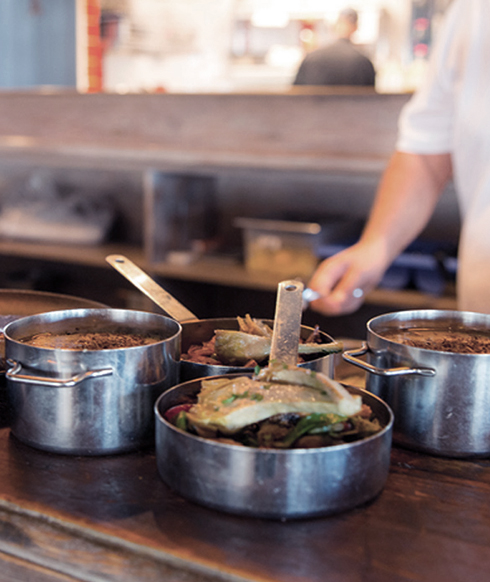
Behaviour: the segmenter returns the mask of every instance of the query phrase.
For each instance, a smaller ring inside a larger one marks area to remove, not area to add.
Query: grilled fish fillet
[[[360,396],[351,394],[340,384],[322,374],[303,368],[274,365],[264,369],[255,377],[242,376],[233,378],[217,378],[202,381],[202,389],[198,396],[198,401],[188,412],[188,421],[204,434],[218,431],[224,434],[234,434],[246,426],[266,419],[277,414],[292,413],[334,413],[344,416],[351,416],[361,411],[362,401]]]

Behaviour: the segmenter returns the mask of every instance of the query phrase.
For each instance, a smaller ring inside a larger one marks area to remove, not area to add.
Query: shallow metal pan
[[[391,410],[384,402],[372,394],[356,388],[351,389],[354,393],[361,394],[364,402],[371,407],[384,427],[382,431],[373,436],[354,443],[313,449],[298,449],[288,450],[258,449],[215,442],[181,431],[164,419],[164,413],[171,407],[196,398],[200,388],[201,380],[194,380],[179,385],[162,394],[155,404],[156,438],[156,456],[159,474],[164,482],[177,493],[190,500],[217,510],[235,514],[274,519],[294,519],[339,513],[361,505],[377,496],[383,489],[389,470],[393,417]]]
[[[21,317],[52,311],[65,309],[86,308],[97,308],[108,307],[102,303],[75,296],[47,292],[17,289],[0,289],[0,330],[9,322]]]

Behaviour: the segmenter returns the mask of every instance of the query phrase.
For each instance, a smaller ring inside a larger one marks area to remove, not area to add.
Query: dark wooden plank
[[[24,560],[67,576],[80,575],[81,579],[134,580],[171,580],[194,581],[235,580],[290,582],[310,581],[369,582],[406,582],[416,580],[487,581],[490,563],[490,460],[470,460],[443,459],[397,448],[393,450],[391,471],[385,488],[379,497],[365,506],[340,515],[316,519],[281,522],[226,515],[188,502],[171,492],[158,477],[153,450],[102,458],[85,458],[49,454],[21,444],[4,428],[0,433],[0,550]]]
[[[40,566],[33,563],[24,561],[4,553],[0,551],[0,582],[78,582],[80,578],[66,575]]]

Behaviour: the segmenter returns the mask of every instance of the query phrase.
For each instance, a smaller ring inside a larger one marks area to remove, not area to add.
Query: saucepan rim
[[[79,353],[118,352],[122,350],[135,350],[147,347],[146,345],[120,347],[107,349],[78,349],[58,347],[54,348],[39,346],[34,346],[26,342],[22,342],[11,335],[12,331],[27,326],[31,323],[41,322],[47,319],[52,323],[72,322],[79,319],[83,321],[91,317],[97,320],[97,315],[113,315],[117,317],[121,317],[121,321],[117,322],[108,317],[107,322],[112,324],[117,323],[124,324],[124,317],[128,318],[140,316],[156,320],[163,320],[175,327],[175,331],[167,336],[153,343],[156,344],[169,342],[181,336],[182,332],[182,325],[174,319],[164,315],[145,311],[111,308],[78,308],[74,309],[61,310],[26,316],[15,320],[7,324],[4,329],[5,340],[17,344],[21,344],[36,350],[41,350],[41,354],[55,351]]]
[[[392,429],[394,421],[394,414],[390,406],[382,399],[368,391],[360,388],[343,384],[348,390],[360,395],[363,399],[363,403],[366,403],[364,398],[371,399],[377,403],[377,406],[381,407],[388,416],[388,420],[380,432],[351,443],[346,443],[321,447],[289,449],[258,448],[252,447],[242,447],[238,445],[230,444],[217,441],[189,433],[178,428],[163,417],[165,413],[170,407],[162,411],[162,401],[171,397],[178,392],[181,392],[193,384],[197,384],[203,380],[212,380],[218,378],[230,378],[244,376],[244,375],[251,376],[252,372],[242,373],[218,375],[195,379],[184,382],[172,387],[160,395],[156,401],[154,407],[156,421],[161,423],[184,438],[190,438],[209,445],[221,447],[227,449],[253,452],[255,454],[272,454],[276,455],[293,454],[298,455],[324,452],[328,450],[339,450],[347,448],[354,448],[362,445],[370,441],[379,439]],[[183,394],[182,397],[188,396]]]

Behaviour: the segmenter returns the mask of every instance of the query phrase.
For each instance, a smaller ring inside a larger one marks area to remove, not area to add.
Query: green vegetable
[[[333,428],[339,423],[345,421],[347,417],[344,417],[333,413],[327,414],[313,413],[301,418],[295,426],[287,435],[282,442],[277,444],[280,448],[289,448],[303,435],[312,433],[316,434],[333,432]]]
[[[225,405],[227,405],[233,403],[236,399],[243,398],[248,398],[249,396],[249,391],[247,391],[241,394],[233,394],[227,398],[221,401]],[[253,396],[252,399],[254,399]]]
[[[186,431],[188,427],[187,419],[187,415],[185,411],[180,411],[182,412],[179,412],[175,420],[175,426],[180,429]]]

